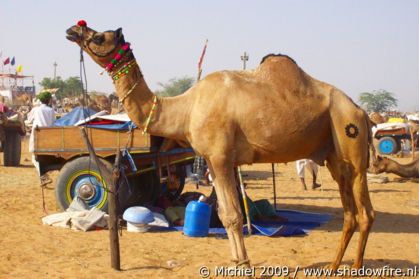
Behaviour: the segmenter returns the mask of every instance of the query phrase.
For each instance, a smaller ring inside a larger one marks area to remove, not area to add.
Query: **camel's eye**
[[[105,39],[104,34],[96,34],[94,35],[93,35],[92,39],[91,39],[94,43],[98,45],[102,44]]]

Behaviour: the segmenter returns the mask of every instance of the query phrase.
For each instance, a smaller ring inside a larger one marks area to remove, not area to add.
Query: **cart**
[[[130,189],[129,201],[127,205],[132,206],[154,201],[160,193],[167,192],[175,197],[179,195],[183,189],[186,175],[186,167],[194,162],[195,153],[192,148],[182,147],[176,141],[166,138],[151,136],[147,134],[143,135],[140,129],[116,130],[111,130],[96,128],[86,128],[88,138],[96,154],[110,172],[113,166],[118,147],[123,153],[122,162]],[[56,202],[61,209],[65,210],[76,196],[80,197],[91,207],[96,207],[104,211],[108,209],[108,197],[107,186],[110,182],[105,179],[94,162],[90,160],[89,153],[81,134],[79,126],[65,126],[63,127],[39,127],[34,130],[34,153],[40,165],[41,175],[53,170],[59,170],[58,176],[55,187]]]
[[[25,127],[21,114],[16,114],[8,118],[6,113],[0,111],[0,152],[3,152],[3,162],[5,166],[19,166],[20,162],[21,154],[21,138],[26,134]]]
[[[397,122],[393,123],[383,123],[378,125],[372,129],[374,137],[378,140],[377,149],[380,154],[387,155],[395,154],[403,149],[403,144],[405,144],[404,149],[408,150],[412,147],[410,130],[409,129],[410,125],[406,123]],[[418,136],[416,133],[414,136],[414,141],[417,142],[418,140]]]

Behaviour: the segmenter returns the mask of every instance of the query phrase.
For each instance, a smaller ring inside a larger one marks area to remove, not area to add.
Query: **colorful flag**
[[[10,60],[9,56],[6,60],[4,60],[3,64],[5,65],[9,64]]]
[[[22,65],[20,64],[17,68],[17,73],[20,73],[22,70]]]
[[[15,64],[15,57],[13,57],[10,63],[13,67]]]

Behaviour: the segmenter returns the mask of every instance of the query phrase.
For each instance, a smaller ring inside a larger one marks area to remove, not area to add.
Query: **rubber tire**
[[[383,155],[387,155],[394,154],[398,152],[400,148],[400,145],[397,140],[391,137],[383,137],[379,139],[377,147],[379,153]]]
[[[90,170],[96,173],[100,176],[98,166],[87,156],[83,156],[66,163],[60,171],[56,181],[55,190],[55,196],[57,204],[60,208],[64,210],[68,208],[74,196],[71,190],[73,186],[69,185],[70,188],[69,191],[71,199],[70,201],[67,197],[67,185],[70,179],[80,177],[80,176],[73,177],[77,172]],[[107,197],[108,193],[105,191],[105,200],[101,202],[102,206],[95,206],[99,209],[106,212],[108,211],[108,201]],[[99,158],[100,161],[105,165],[106,171],[112,173],[113,167],[111,163],[103,159]],[[105,180],[104,178],[100,177],[105,183],[105,190],[110,182]]]
[[[3,153],[4,166],[19,166],[20,164],[21,152],[21,135],[16,131],[6,131],[6,138],[4,142]]]

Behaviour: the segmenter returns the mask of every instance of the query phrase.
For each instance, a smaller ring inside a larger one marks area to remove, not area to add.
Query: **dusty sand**
[[[27,138],[23,146],[22,167],[4,167],[1,160],[0,173],[1,177],[0,196],[0,278],[199,278],[198,269],[202,266],[208,266],[213,274],[216,267],[229,266],[231,256],[228,240],[213,237],[197,238],[188,237],[179,232],[132,233],[124,231],[120,240],[122,272],[115,271],[110,268],[109,239],[108,231],[78,232],[61,228],[45,226],[41,221],[43,215],[41,189],[27,149]],[[326,168],[321,168],[319,180],[323,185],[322,190],[310,191],[302,191],[296,172],[295,163],[276,164],[277,200],[278,208],[333,214],[333,218],[328,224],[316,229],[305,236],[272,238],[259,236],[246,237],[245,242],[251,263],[256,266],[285,266],[290,268],[292,278],[296,266],[300,270],[297,274],[297,278],[304,277],[302,269],[325,266],[333,259],[337,245],[340,239],[343,216],[337,185],[331,178]],[[372,201],[376,212],[376,219],[370,235],[365,254],[365,266],[372,268],[382,268],[386,265],[403,269],[419,267],[419,184],[411,182],[392,182],[385,184],[370,183],[369,187]],[[271,164],[243,166],[244,173],[248,175],[245,179],[248,184],[247,193],[253,199],[268,198],[273,204]],[[347,266],[353,263],[359,233],[356,232],[342,262]],[[54,197],[54,191],[52,187],[46,191],[46,206],[49,213],[58,212]],[[200,191],[207,193],[210,187],[200,187]],[[194,185],[187,185],[185,190],[194,190]],[[406,164],[411,159],[396,159]],[[55,179],[58,172],[54,172],[51,176]],[[396,176],[389,174],[390,181]]]

